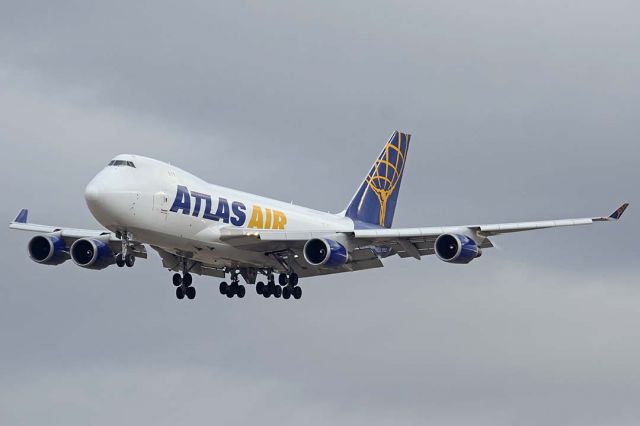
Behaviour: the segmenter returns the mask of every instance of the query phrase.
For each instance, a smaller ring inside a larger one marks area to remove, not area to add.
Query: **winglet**
[[[629,203],[625,203],[622,205],[609,216],[609,219],[616,220],[620,219],[625,211],[629,205]]]
[[[28,213],[28,209],[22,209],[16,217],[14,221],[16,223],[27,223]]]

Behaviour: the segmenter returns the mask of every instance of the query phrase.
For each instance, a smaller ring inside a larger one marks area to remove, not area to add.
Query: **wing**
[[[355,230],[353,235],[356,240],[365,241],[376,246],[388,247],[401,257],[413,257],[419,260],[421,256],[435,254],[433,249],[435,240],[438,236],[447,233],[456,233],[465,235],[474,239],[482,249],[493,247],[489,237],[510,233],[569,226],[588,225],[597,222],[615,221],[619,219],[630,204],[624,203],[609,216],[582,218],[494,224],[418,228],[384,229],[369,229]]]
[[[310,231],[298,232],[275,230],[248,230],[230,226],[220,229],[220,240],[237,248],[252,251],[262,252],[280,262],[285,270],[284,263],[290,265],[301,278],[305,277],[376,268],[384,266],[374,247],[363,246],[357,247],[350,253],[351,261],[344,265],[328,268],[315,267],[304,261],[303,250],[305,244],[309,239],[317,237],[327,237],[331,239],[331,235],[344,235],[344,233],[333,233],[325,231]]]
[[[34,224],[28,222],[28,209],[22,209],[13,222],[10,223],[9,228],[13,229],[33,232],[43,234],[56,234],[63,238],[69,247],[75,240],[83,238],[92,238],[99,239],[109,244],[114,252],[118,252],[121,248],[122,241],[111,232],[107,230],[94,230],[70,228],[57,226]],[[146,250],[143,244],[133,241],[133,252],[136,257],[147,258]]]
[[[494,247],[489,238],[501,234],[551,228],[592,224],[596,222],[604,222],[617,221],[628,207],[628,203],[625,203],[608,216],[581,218],[495,224],[448,226],[442,227],[357,229],[347,232],[336,232],[335,234],[348,234],[354,247],[354,252],[363,256],[370,268],[383,265],[374,261],[396,254],[403,258],[408,257],[419,259],[423,256],[434,254],[434,243],[438,236],[447,233],[463,234],[475,240],[481,248]],[[301,253],[304,243],[312,238],[319,237],[331,238],[331,234],[325,231],[291,232],[286,231],[254,230],[249,231],[235,228],[227,228],[221,234],[222,240],[236,247],[256,251],[290,251],[297,254]]]

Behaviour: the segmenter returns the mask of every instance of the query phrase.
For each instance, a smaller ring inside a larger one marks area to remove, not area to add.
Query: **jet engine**
[[[467,264],[483,254],[481,249],[474,240],[464,235],[454,234],[442,234],[436,239],[434,249],[437,256],[442,260],[446,262],[460,264]]]
[[[347,250],[342,244],[332,240],[321,238],[315,238],[308,241],[305,245],[303,251],[305,260],[310,264],[314,266],[334,267],[343,265],[348,262],[348,258],[349,258]]]
[[[84,238],[75,241],[71,246],[70,253],[72,260],[79,266],[84,268],[100,270],[115,263],[115,258],[113,253],[108,245],[100,240]]]
[[[69,259],[69,255],[66,251],[66,246],[63,238],[57,235],[37,235],[30,240],[28,247],[30,258],[37,263],[48,265],[58,265]]]

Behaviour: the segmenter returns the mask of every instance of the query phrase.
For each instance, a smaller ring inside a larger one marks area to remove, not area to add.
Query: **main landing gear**
[[[222,295],[225,295],[229,298],[236,296],[243,299],[246,293],[246,289],[244,285],[240,284],[237,271],[231,271],[231,283],[229,284],[224,281],[220,283],[219,290]]]
[[[288,299],[292,297],[299,300],[302,296],[302,289],[298,285],[298,275],[294,273],[288,275],[281,273],[278,277],[278,285],[276,285],[273,273],[269,273],[267,276],[267,284],[261,281],[256,284],[256,293],[262,295],[266,298],[273,296],[276,298],[281,298]]]
[[[122,242],[122,248],[121,252],[116,255],[115,258],[116,265],[119,267],[124,267],[125,265],[128,267],[133,267],[135,263],[135,255],[131,252],[131,248],[130,239],[131,235],[127,232],[123,233],[118,232],[120,233],[116,233],[116,237],[120,238]]]
[[[196,289],[192,285],[193,279],[192,275],[188,272],[187,263],[187,259],[183,259],[183,271],[182,275],[179,273],[175,273],[173,276],[173,285],[176,286],[176,297],[181,300],[186,296],[190,300],[194,299],[196,295]]]

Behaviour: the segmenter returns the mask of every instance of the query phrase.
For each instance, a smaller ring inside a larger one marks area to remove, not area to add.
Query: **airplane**
[[[434,254],[442,261],[453,264],[467,264],[482,255],[484,250],[493,247],[491,238],[506,233],[615,221],[621,218],[629,203],[624,203],[609,216],[496,224],[403,228],[391,228],[412,135],[395,130],[370,169],[345,210],[337,214],[327,213],[211,184],[171,164],[138,155],[118,155],[88,183],[84,193],[86,203],[93,216],[106,230],[88,230],[28,223],[28,210],[22,209],[9,228],[38,233],[27,244],[31,260],[44,265],[59,265],[70,259],[79,267],[100,270],[113,265],[133,267],[137,258],[147,258],[147,245],[159,254],[164,268],[174,272],[172,280],[178,299],[194,299],[193,274],[220,278],[219,292],[229,298],[246,296],[246,289],[240,278],[248,285],[255,285],[256,293],[267,298],[301,299],[300,278],[383,267],[382,259],[397,255],[401,258],[420,258]],[[265,276],[266,282],[258,280],[258,276]]]

